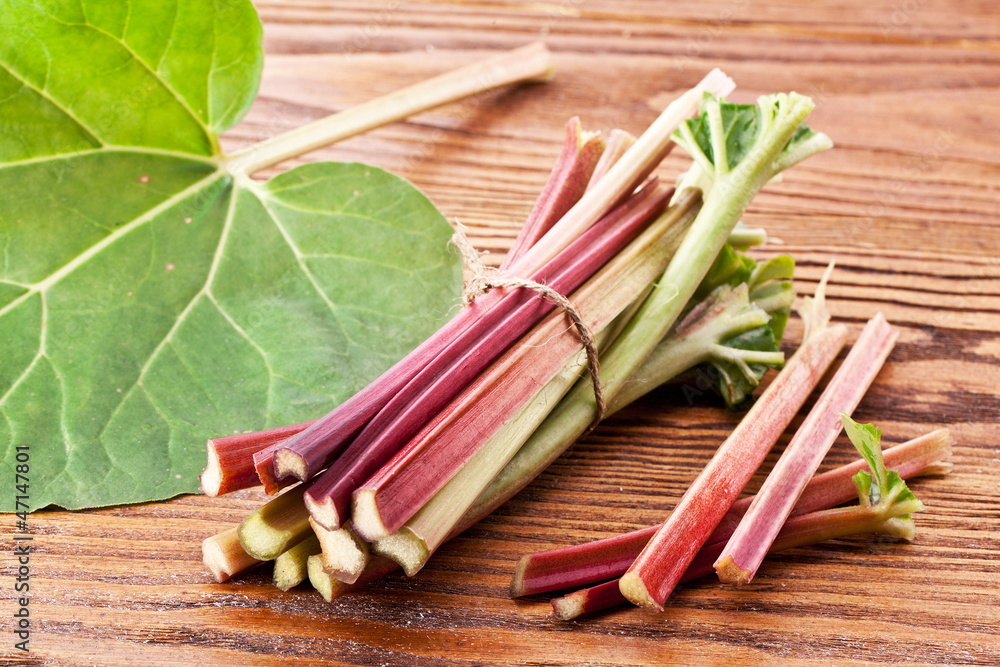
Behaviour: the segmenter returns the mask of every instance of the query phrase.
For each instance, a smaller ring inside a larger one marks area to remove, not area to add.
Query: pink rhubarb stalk
[[[578,117],[573,117],[567,122],[565,139],[562,151],[552,172],[524,225],[504,259],[499,269],[505,270],[514,264],[527,250],[541,239],[548,230],[572,208],[585,192],[605,149],[604,139],[597,133],[583,131]]]
[[[695,555],[711,534],[757,469],[771,448],[794,417],[845,343],[846,329],[841,324],[817,330],[803,343],[758,399],[686,492],[668,519],[658,530],[620,581],[622,593],[635,604],[660,610]]]
[[[583,544],[549,550],[526,555],[518,562],[510,587],[511,596],[518,597],[584,586],[621,577],[660,526],[652,526],[627,533]],[[883,451],[885,467],[896,470],[903,479],[948,472],[952,466],[946,461],[950,458],[953,441],[947,429],[939,429]],[[863,458],[815,476],[809,482],[791,511],[791,517],[831,508],[857,497],[857,490],[852,478],[858,471],[868,468]],[[739,500],[732,505],[697,557],[698,566],[692,565],[699,576],[713,571],[713,564],[755,497],[749,496]],[[705,554],[709,546],[715,547],[710,560]]]
[[[715,565],[721,580],[728,583],[744,584],[750,581],[806,485],[816,471],[843,427],[839,416],[841,412],[851,414],[861,400],[893,348],[898,334],[879,313],[867,323],[855,344],[791,440],[765,481]]]
[[[247,553],[242,546],[236,528],[234,527],[207,538],[202,542],[203,561],[210,571],[217,582],[221,583],[240,573],[250,569],[263,562]]]

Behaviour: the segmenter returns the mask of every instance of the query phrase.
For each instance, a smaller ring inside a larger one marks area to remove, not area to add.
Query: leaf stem
[[[429,109],[501,86],[522,81],[543,80],[551,77],[553,70],[549,53],[543,43],[534,43],[483,61],[474,63],[345,110],[236,152],[225,160],[230,173],[250,175],[286,160]]]

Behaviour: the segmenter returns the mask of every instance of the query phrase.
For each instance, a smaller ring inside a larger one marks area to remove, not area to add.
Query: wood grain
[[[223,138],[231,150],[493,52],[543,38],[554,52],[559,72],[553,82],[481,95],[319,151],[307,159],[361,160],[395,171],[421,187],[449,217],[461,219],[496,264],[526,215],[557,152],[566,118],[578,113],[588,128],[642,130],[673,95],[716,65],[735,77],[742,102],[772,90],[795,89],[818,99],[812,123],[835,139],[836,149],[806,162],[761,194],[745,219],[768,229],[773,240],[758,256],[790,252],[798,261],[796,287],[809,294],[829,260],[838,264],[829,292],[834,316],[857,330],[877,310],[902,330],[899,344],[855,416],[878,424],[893,443],[945,425],[957,440],[953,475],[913,482],[927,509],[917,517],[918,537],[910,545],[864,537],[801,548],[770,559],[751,584],[737,590],[709,579],[682,588],[661,615],[628,607],[568,625],[552,621],[545,598],[510,600],[506,591],[515,560],[525,552],[600,537],[660,521],[738,419],[690,387],[664,387],[605,423],[493,516],[447,545],[415,579],[396,575],[330,605],[311,590],[275,591],[265,568],[223,585],[214,584],[200,562],[199,540],[234,523],[262,501],[256,490],[216,499],[185,497],[168,502],[73,513],[49,510],[32,515],[32,652],[25,657],[10,649],[12,555],[5,555],[0,663],[70,665],[330,665],[774,664],[1000,664],[1000,392],[1000,239],[996,111],[1000,106],[1000,18],[991,2],[928,0],[788,4],[770,0],[479,2],[260,2],[268,56],[259,99],[244,122]],[[852,457],[847,441],[839,441],[825,465],[838,465]],[[686,163],[679,153],[667,159],[662,172],[671,179]]]

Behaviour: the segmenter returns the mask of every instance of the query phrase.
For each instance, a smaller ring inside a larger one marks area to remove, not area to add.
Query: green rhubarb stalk
[[[261,170],[289,159],[423,111],[497,87],[522,81],[543,80],[551,77],[553,70],[550,54],[542,43],[534,43],[426,80],[295,129],[234,153],[226,159],[229,173],[249,176]]]
[[[259,560],[272,560],[289,548],[307,538],[310,533],[309,516],[304,504],[303,495],[308,485],[300,484],[279,495],[245,518],[238,528],[239,541],[246,552]]]
[[[237,533],[238,528],[234,527],[207,538],[202,542],[203,561],[217,582],[221,583],[240,573],[250,569],[263,562],[244,551]]]
[[[321,554],[315,554],[307,557],[307,575],[310,583],[315,590],[317,590],[324,599],[329,602],[338,597],[346,591],[348,585],[336,579],[325,570],[322,559]]]
[[[321,553],[320,543],[316,535],[312,535],[280,554],[274,561],[273,576],[273,582],[276,588],[286,591],[304,582],[308,577],[307,561],[309,557]]]
[[[608,406],[608,413],[612,414],[662,384],[703,363],[711,363],[718,373],[723,394],[729,404],[737,405],[760,383],[765,366],[781,366],[785,355],[775,349],[775,341],[768,325],[773,317],[752,298],[749,284],[741,283],[735,287],[720,285],[704,300],[695,306],[675,328],[651,353],[629,381],[623,385]],[[795,297],[789,283],[785,290],[787,303]],[[753,344],[761,337],[765,339],[764,345]]]

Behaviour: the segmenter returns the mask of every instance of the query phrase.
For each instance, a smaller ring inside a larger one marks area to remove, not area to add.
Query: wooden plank
[[[199,540],[234,524],[264,500],[258,491],[83,512],[42,511],[32,516],[32,653],[12,651],[11,616],[2,606],[0,662],[5,664],[476,665],[773,663],[849,665],[904,661],[914,664],[1000,664],[1000,557],[995,543],[1000,524],[1000,226],[997,216],[1000,172],[993,112],[1000,104],[1000,19],[989,2],[838,2],[798,4],[717,0],[658,3],[647,0],[532,2],[260,2],[268,56],[260,97],[245,120],[223,138],[227,149],[235,149],[490,53],[543,37],[554,51],[559,75],[548,84],[496,92],[424,114],[315,153],[306,159],[361,160],[392,170],[421,186],[447,215],[462,220],[495,264],[514,237],[557,152],[566,118],[579,113],[589,128],[640,131],[674,95],[716,65],[736,77],[742,102],[776,89],[795,89],[818,98],[813,125],[831,135],[838,148],[807,162],[761,194],[745,221],[768,228],[773,243],[755,253],[761,258],[787,251],[797,259],[797,290],[809,294],[829,261],[838,263],[828,295],[834,315],[853,329],[879,310],[901,329],[900,343],[855,416],[878,424],[892,443],[947,425],[956,439],[953,474],[912,483],[925,505],[913,544],[858,537],[791,551],[769,560],[751,584],[737,590],[709,579],[681,588],[661,615],[629,607],[567,625],[554,622],[544,597],[510,600],[506,588],[516,559],[529,551],[585,541],[661,521],[739,417],[702,396],[698,384],[661,388],[600,426],[497,513],[447,545],[415,579],[395,575],[329,605],[307,587],[283,593],[270,586],[267,566],[223,585],[215,584],[200,562]],[[825,467],[854,458],[846,440],[837,441]],[[671,180],[687,163],[676,153],[661,170]],[[789,327],[790,349],[801,333],[795,320]],[[2,567],[14,572],[9,552]]]

